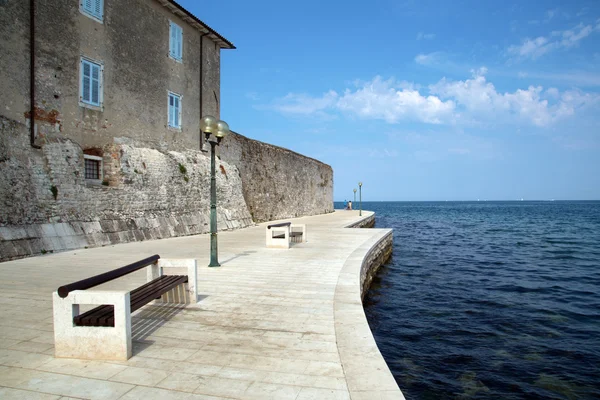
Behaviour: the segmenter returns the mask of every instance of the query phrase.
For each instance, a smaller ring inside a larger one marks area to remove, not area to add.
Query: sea
[[[362,209],[376,211],[376,228],[393,228],[394,240],[392,257],[378,272],[364,301],[364,307],[369,324],[382,355],[407,399],[600,399],[600,201],[476,201],[472,202],[362,202]],[[336,209],[344,205],[336,202]]]

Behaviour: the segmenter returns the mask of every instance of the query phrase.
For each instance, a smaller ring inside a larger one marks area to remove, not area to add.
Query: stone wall
[[[348,226],[345,227],[347,228],[373,228],[375,225],[375,214],[373,214],[360,220]]]
[[[237,166],[240,172],[244,197],[254,221],[259,222],[309,215],[313,215],[333,212],[333,170],[329,165],[286,149],[251,139],[234,132],[223,141],[220,147],[220,154],[223,160]]]
[[[381,265],[383,265],[391,256],[393,248],[393,233],[390,229],[389,233],[379,240],[369,251],[365,257],[362,264],[360,273],[361,293],[361,299],[364,299],[364,297],[368,291],[373,278],[377,272]]]
[[[201,151],[165,152],[154,149],[134,147],[127,144],[117,144],[104,148],[103,162],[110,175],[101,185],[90,184],[83,177],[84,163],[82,147],[69,139],[54,139],[46,143],[40,151],[29,148],[25,125],[0,117],[0,261],[48,252],[136,241],[205,233],[209,231],[209,208],[210,160]],[[242,185],[237,167],[218,160],[217,164],[218,230],[240,228],[253,224],[241,191]]]

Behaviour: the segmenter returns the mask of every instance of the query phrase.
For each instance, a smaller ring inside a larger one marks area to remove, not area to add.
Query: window
[[[168,104],[168,123],[169,127],[178,128],[176,129],[181,129],[181,95],[176,94],[169,91]]]
[[[102,157],[95,156],[86,154],[84,154],[85,170],[85,179],[88,180],[99,182],[102,180]]]
[[[82,58],[81,61],[81,69],[80,74],[81,78],[80,85],[80,105],[84,106],[89,105],[98,107],[102,107],[102,77],[103,67],[101,64]]]
[[[176,60],[182,61],[182,28],[176,24],[170,21],[170,27],[169,50],[169,56]]]
[[[103,21],[103,0],[80,0],[80,10],[85,14],[101,22]]]

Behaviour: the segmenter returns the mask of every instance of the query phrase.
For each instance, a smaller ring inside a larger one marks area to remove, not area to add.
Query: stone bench
[[[301,243],[307,241],[306,234],[306,224],[293,224],[290,222],[281,223],[268,225],[266,229],[266,247],[271,248],[282,248],[289,249],[291,243]]]
[[[126,266],[61,287],[53,293],[55,357],[109,360],[128,360],[132,355],[131,313],[154,301],[181,304],[195,303],[197,299],[197,264],[195,259],[165,260],[156,255]],[[147,283],[131,291],[85,290],[136,271],[147,267]],[[165,270],[173,268],[186,269],[187,275],[175,275],[165,274]],[[79,312],[80,305],[100,305],[81,314]]]

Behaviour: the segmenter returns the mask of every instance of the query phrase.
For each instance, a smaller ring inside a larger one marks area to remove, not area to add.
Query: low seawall
[[[347,226],[345,227],[348,228],[373,228],[375,225],[375,215],[374,213],[371,215],[367,216],[364,218],[354,223]]]
[[[336,337],[339,353],[347,380],[350,393],[352,399],[404,399],[403,395],[380,352],[374,339],[364,312],[362,300],[377,270],[391,256],[393,241],[393,231],[389,229],[374,229],[375,234],[352,253],[347,259],[341,271],[336,285],[334,307]],[[345,227],[373,227],[375,220],[375,214],[371,214],[360,220]]]
[[[366,255],[363,261],[360,274],[361,292],[361,300],[363,300],[370,287],[371,283],[379,268],[391,257],[393,245],[393,235],[391,231],[389,234],[384,236],[381,240],[374,245]]]

